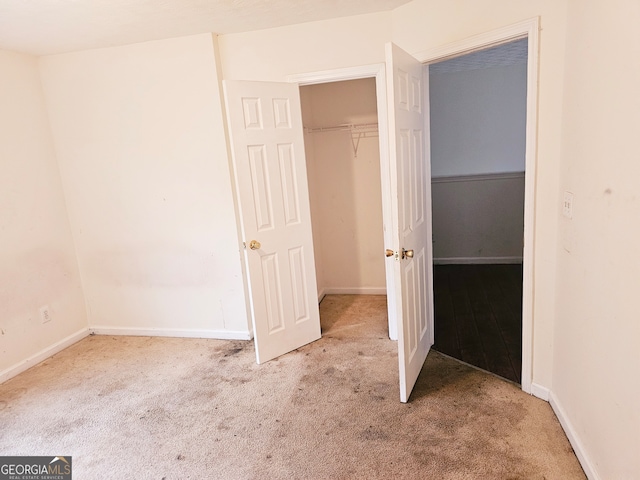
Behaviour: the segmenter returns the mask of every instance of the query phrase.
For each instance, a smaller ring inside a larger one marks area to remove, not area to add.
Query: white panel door
[[[428,143],[428,111],[425,107],[426,99],[422,65],[411,56],[393,44],[387,44],[386,58],[387,63],[390,134],[390,159],[392,198],[396,223],[394,229],[397,236],[394,259],[395,265],[395,290],[398,313],[398,346],[400,389],[401,402],[407,402],[433,341],[433,309],[432,266],[430,180],[430,169]]]
[[[224,81],[225,94],[230,130],[235,180],[240,211],[242,232],[245,248],[257,361],[262,363],[316,340],[321,337],[311,226],[299,90],[297,84],[257,82]]]

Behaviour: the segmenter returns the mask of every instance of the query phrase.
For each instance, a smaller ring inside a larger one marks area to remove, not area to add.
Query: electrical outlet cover
[[[46,306],[42,306],[39,310],[42,323],[46,323],[50,321],[51,321],[51,313],[48,305],[44,305]]]
[[[573,211],[573,194],[570,192],[566,191],[564,192],[563,201],[562,212],[564,216],[570,219],[572,219]]]

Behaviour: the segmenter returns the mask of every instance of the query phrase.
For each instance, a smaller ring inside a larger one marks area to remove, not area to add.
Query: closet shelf
[[[305,132],[310,133],[322,132],[343,131],[350,131],[353,133],[377,133],[378,129],[378,123],[363,123],[361,124],[343,124],[331,126],[308,127],[304,127]]]

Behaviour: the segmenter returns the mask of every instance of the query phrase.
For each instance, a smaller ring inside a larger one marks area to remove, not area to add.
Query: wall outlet
[[[40,313],[41,320],[43,324],[48,322],[52,320],[51,315],[50,309],[48,305],[47,305],[40,307],[39,311]]]
[[[564,192],[563,201],[562,212],[564,216],[570,219],[572,219],[573,211],[573,194],[570,192],[566,191]]]

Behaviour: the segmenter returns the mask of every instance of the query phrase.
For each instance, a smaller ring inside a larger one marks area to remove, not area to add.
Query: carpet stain
[[[372,425],[365,430],[360,433],[359,438],[366,441],[387,441],[389,438],[389,434],[382,430],[373,428]]]
[[[28,392],[27,388],[21,387],[17,387],[19,388],[10,389],[2,394],[0,397],[1,398],[8,403],[10,402],[14,402],[18,400]]]
[[[228,423],[234,419],[233,417],[227,417],[218,423],[217,429],[220,431],[230,431],[232,427]]]
[[[107,385],[107,387],[102,390],[98,393],[98,396],[106,396],[115,392],[126,389],[129,385],[122,380],[118,381],[114,382]]]
[[[140,420],[144,420],[145,424],[149,425],[156,426],[160,423],[170,418],[170,413],[163,407],[157,406],[147,410],[143,415],[139,417]]]
[[[82,430],[85,425],[87,424],[88,420],[87,418],[77,418],[72,420],[62,419],[54,422],[45,427],[45,431],[48,432],[48,435],[70,435],[77,434],[77,432]]]
[[[234,340],[229,342],[220,348],[216,348],[211,356],[212,359],[221,357],[233,357],[237,356],[243,352],[248,344],[251,344],[251,342],[245,341],[240,341]]]
[[[221,478],[288,480],[294,478],[341,479],[433,478],[448,480],[561,478],[565,480],[581,480],[585,477],[549,405],[520,391],[517,387],[431,351],[408,404],[399,403],[397,343],[388,339],[385,296],[329,295],[321,303],[322,338],[276,360],[257,366],[253,342],[193,339],[91,336],[0,386],[0,455],[36,455],[41,452],[64,451],[74,455],[74,476],[96,480],[115,478],[203,478],[203,472],[213,472]]]

